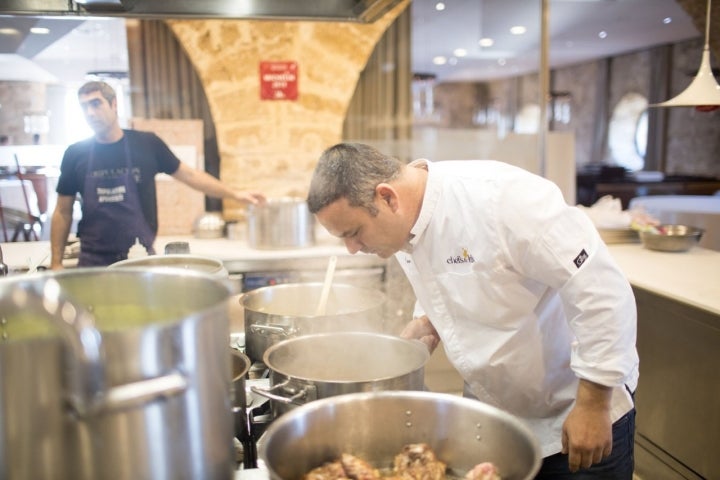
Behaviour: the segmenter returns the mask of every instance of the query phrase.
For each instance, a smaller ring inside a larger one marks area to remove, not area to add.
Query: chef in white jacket
[[[350,253],[367,252],[386,258],[395,255],[413,287],[418,302],[413,319],[403,331],[403,336],[421,339],[432,350],[442,341],[447,357],[465,380],[465,394],[515,414],[530,426],[541,444],[544,460],[537,479],[587,478],[632,479],[633,463],[634,404],[632,396],[638,381],[638,357],[636,349],[636,306],[631,288],[585,213],[567,204],[556,184],[519,168],[496,161],[442,161],[417,160],[407,165],[366,145],[346,143],[329,148],[321,156],[312,178],[308,198],[309,208],[328,232],[343,239]]]

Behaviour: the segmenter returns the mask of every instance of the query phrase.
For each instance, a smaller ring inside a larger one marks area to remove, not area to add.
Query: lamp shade
[[[671,99],[661,103],[649,105],[651,107],[677,107],[688,106],[695,107],[700,110],[713,110],[720,107],[720,87],[713,75],[710,63],[710,52],[709,45],[711,0],[707,0],[705,32],[705,42],[700,66],[693,80],[685,90],[675,97]]]
[[[720,86],[717,82],[712,72],[710,64],[710,54],[707,44],[703,51],[702,59],[700,67],[696,75],[688,87],[682,92],[673,98],[664,102],[650,105],[654,107],[699,106],[703,106],[720,105]]]

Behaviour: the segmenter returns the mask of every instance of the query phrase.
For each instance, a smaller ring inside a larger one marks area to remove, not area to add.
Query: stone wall
[[[316,161],[322,150],[340,141],[344,118],[359,76],[380,37],[390,24],[410,3],[406,0],[374,23],[284,21],[216,20],[174,20],[168,22],[193,63],[203,83],[215,124],[221,161],[220,176],[222,181],[236,188],[259,190],[271,197],[290,195],[304,196]],[[298,100],[260,100],[259,65],[261,61],[295,61],[298,65]],[[244,218],[244,207],[230,201],[223,204],[224,216],[232,221]]]
[[[11,144],[20,145],[29,145],[33,143],[32,134],[24,131],[23,116],[32,113],[47,113],[46,93],[48,88],[44,83],[22,82],[2,81],[0,87],[0,135],[8,135]]]

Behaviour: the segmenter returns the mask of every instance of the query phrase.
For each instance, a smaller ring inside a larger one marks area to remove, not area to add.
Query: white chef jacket
[[[417,296],[416,315],[426,314],[439,334],[448,357],[476,398],[518,416],[530,426],[540,442],[544,457],[561,451],[561,427],[574,402],[579,377],[613,388],[611,416],[613,423],[634,406],[628,390],[636,390],[639,360],[636,349],[636,308],[632,289],[586,214],[567,204],[555,183],[508,164],[489,160],[430,162],[424,159],[413,162],[410,166],[427,165],[428,177],[422,207],[406,248],[395,254]]]

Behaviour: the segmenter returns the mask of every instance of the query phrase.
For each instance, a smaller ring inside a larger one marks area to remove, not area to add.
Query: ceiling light
[[[702,111],[708,111],[720,108],[720,87],[712,72],[710,61],[709,41],[710,23],[711,0],[707,0],[707,6],[705,32],[705,41],[702,56],[701,64],[696,75],[688,87],[682,92],[673,98],[662,103],[649,105],[653,107],[693,106]]]
[[[43,27],[32,27],[30,30],[31,33],[36,34],[45,35],[50,33],[50,32],[49,28]]]
[[[603,39],[607,38],[608,35],[606,31],[601,31],[598,33],[598,37],[602,39]]]
[[[491,38],[487,38],[487,37],[479,40],[478,44],[482,47],[490,47],[494,44],[494,40]]]
[[[442,2],[438,2],[437,4],[436,2],[435,9],[438,11],[443,11],[445,8],[446,7],[444,3]]]
[[[526,27],[522,26],[514,26],[510,28],[510,33],[514,35],[521,35],[525,34],[527,30]]]
[[[438,65],[443,65],[447,63],[447,61],[446,57],[442,56],[437,56],[433,58],[433,64]]]
[[[672,23],[672,18],[670,17],[666,17],[663,19],[663,23],[665,24],[669,24]]]
[[[16,35],[20,33],[17,29],[13,28],[0,28],[0,35]]]
[[[457,48],[459,49],[455,49],[453,53],[456,57],[465,57],[467,54],[467,50],[462,48]]]

